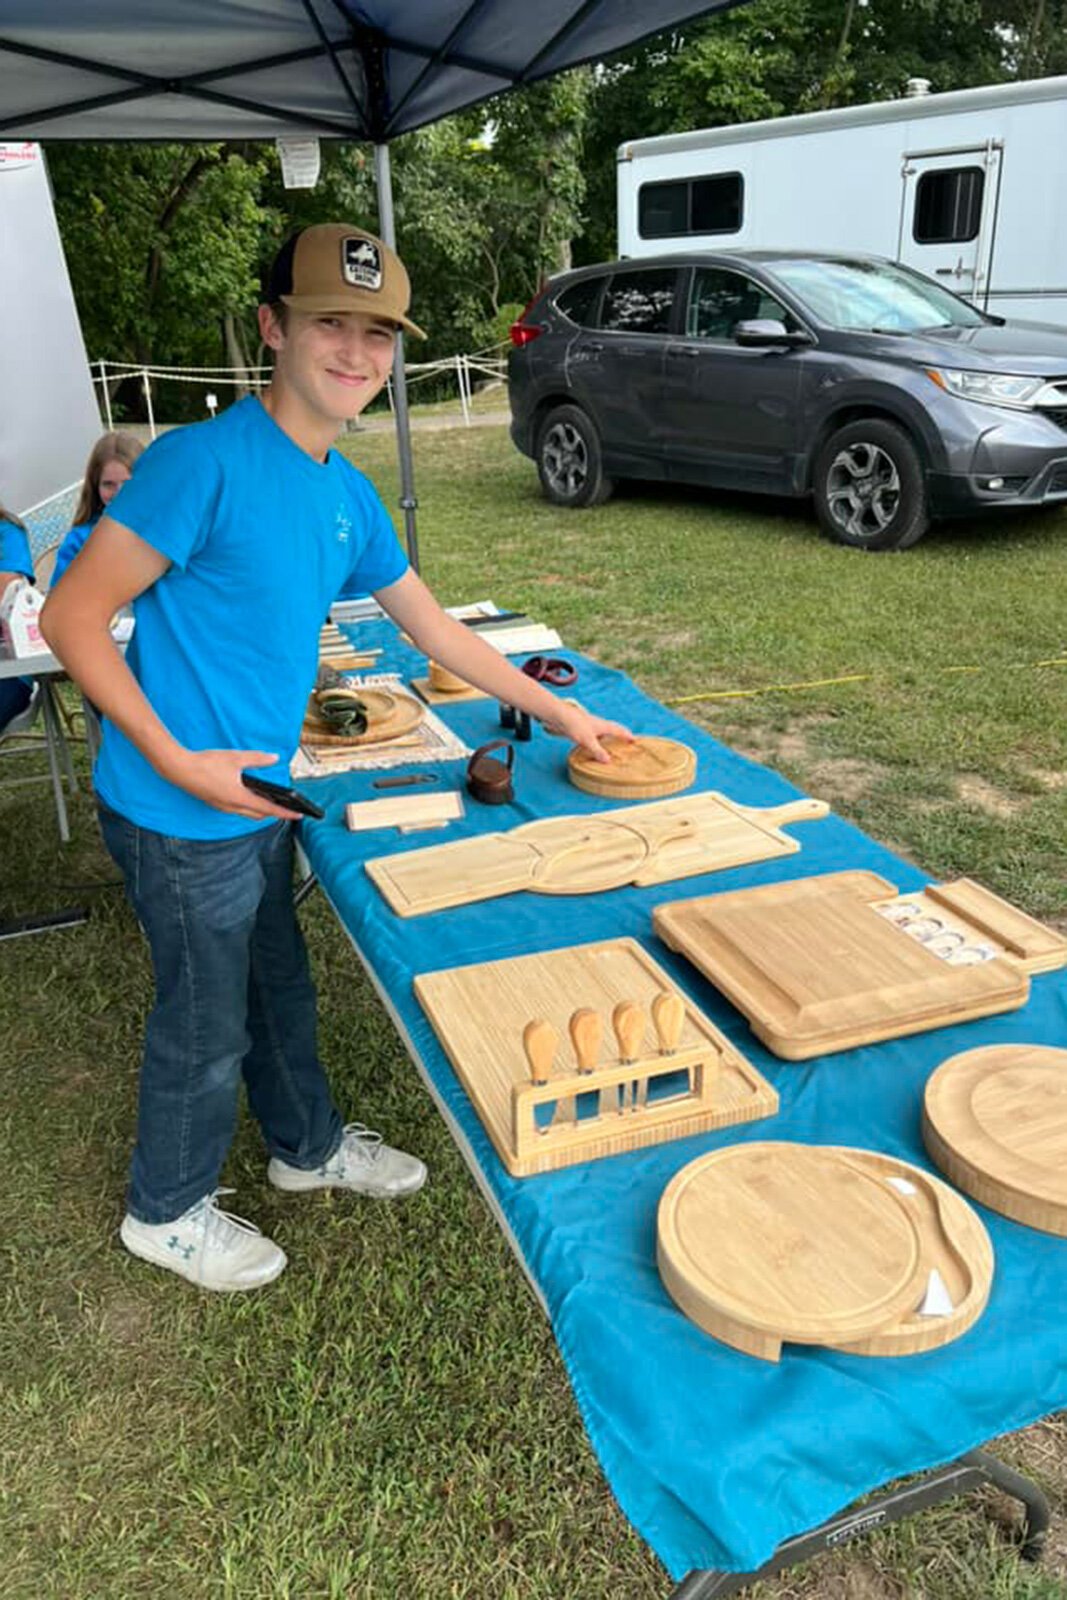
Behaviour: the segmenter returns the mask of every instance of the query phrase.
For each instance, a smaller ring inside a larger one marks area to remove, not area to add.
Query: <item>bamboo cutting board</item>
[[[940,1065],[928,1081],[924,1098],[923,1135],[928,1153],[952,1182],[981,1203],[1014,1220],[1052,1234],[1067,1236],[1067,1050],[1026,1044],[983,1047],[955,1055]]]
[[[613,735],[605,735],[600,741],[611,756],[610,763],[599,762],[577,745],[568,755],[567,768],[570,781],[581,790],[608,798],[623,799],[649,799],[676,793],[692,785],[696,772],[696,757],[693,749],[678,741],[664,737],[639,735],[628,741]]]
[[[508,1172],[522,1177],[775,1113],[778,1094],[703,1013],[686,998],[643,947],[632,939],[617,939],[420,975],[414,990]],[[536,1082],[525,1035],[537,1023],[550,1046]],[[674,1032],[660,1012],[674,1007]]]
[[[758,1036],[780,1057],[799,1059],[1018,1008],[1027,1001],[1031,965],[1040,971],[1067,961],[1067,941],[970,880],[930,888],[919,896],[896,896],[894,886],[874,874],[857,870],[660,905],[653,912],[654,928],[670,947],[681,952],[747,1017]],[[983,950],[976,963],[960,964],[959,955]],[[915,910],[896,921],[903,904]]]
[[[663,1192],[657,1216],[657,1262],[665,1287],[680,1308],[707,1333],[751,1355],[777,1361],[783,1342],[813,1343],[870,1355],[914,1354],[950,1342],[974,1322],[987,1301],[993,1266],[992,1248],[978,1218],[944,1184],[907,1163],[869,1151],[761,1142],[728,1147],[697,1159],[679,1172]]]
[[[823,801],[803,798],[770,808],[748,808],[712,792],[635,807],[620,808],[595,815],[544,819],[511,830],[371,860],[365,865],[368,874],[397,915],[413,916],[524,890],[549,894],[582,894],[633,884],[642,887],[669,880],[746,864],[800,850],[800,842],[781,831],[784,825],[824,817],[829,809]]]

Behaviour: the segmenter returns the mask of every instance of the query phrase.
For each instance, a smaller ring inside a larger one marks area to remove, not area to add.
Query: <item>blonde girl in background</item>
[[[118,431],[105,433],[94,446],[89,456],[81,491],[74,515],[74,525],[65,537],[57,555],[50,587],[54,587],[84,544],[103,512],[130,478],[134,464],[144,448],[141,442],[130,433]]]

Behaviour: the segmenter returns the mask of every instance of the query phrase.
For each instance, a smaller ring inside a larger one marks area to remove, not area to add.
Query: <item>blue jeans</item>
[[[32,691],[29,683],[21,678],[0,679],[0,734],[12,719],[21,713],[30,702]]]
[[[128,1211],[149,1225],[172,1221],[215,1188],[234,1131],[241,1076],[270,1154],[300,1168],[318,1168],[334,1153],[342,1138],[342,1125],[317,1054],[315,993],[292,901],[292,824],[280,822],[230,841],[193,841],[169,837],[141,828],[101,805],[100,820],[106,846],[124,876],[128,895],[149,942],[156,983],[155,1004],[147,1023],[141,1077],[136,1145],[131,1164]]]

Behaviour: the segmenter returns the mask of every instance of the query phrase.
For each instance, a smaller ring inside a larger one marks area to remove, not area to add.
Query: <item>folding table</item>
[[[1067,976],[1061,972],[1036,977],[1024,1010],[800,1063],[780,1062],[761,1047],[744,1020],[688,963],[659,944],[652,931],[651,908],[662,901],[855,867],[877,871],[908,893],[927,879],[838,817],[803,825],[799,854],[664,885],[560,899],[520,894],[404,920],[389,911],[363,869],[367,858],[555,815],[603,812],[612,806],[574,789],[565,778],[566,745],[539,731],[517,750],[514,806],[481,807],[468,800],[465,820],[437,836],[344,831],[343,803],[372,797],[370,774],[336,776],[307,786],[328,813],[322,822],[301,824],[301,850],[308,877],[298,897],[321,885],[551,1321],[588,1434],[618,1502],[678,1583],[674,1600],[708,1600],[828,1545],[992,1479],[1025,1505],[1024,1554],[1037,1556],[1048,1514],[1040,1491],[981,1451],[984,1442],[1067,1405],[1067,1347],[1061,1309],[1067,1302],[1067,1243],[979,1210],[993,1240],[997,1263],[989,1306],[968,1334],[937,1352],[892,1359],[855,1356],[812,1347],[787,1346],[777,1365],[743,1355],[707,1336],[676,1309],[660,1283],[655,1264],[655,1206],[672,1174],[702,1152],[742,1139],[783,1139],[874,1148],[929,1168],[919,1133],[922,1088],[935,1065],[964,1047],[993,1042],[1060,1042],[1067,1031]],[[636,937],[780,1092],[776,1117],[524,1179],[509,1178],[412,992],[418,972],[623,935]],[[588,708],[642,731],[685,739],[699,756],[696,789],[716,789],[747,805],[776,805],[797,793],[781,777],[740,757],[644,695],[622,675],[573,655],[581,672],[574,692]],[[383,663],[410,676],[425,667],[386,623],[360,627],[360,642],[383,645]],[[445,712],[472,748],[500,731],[491,699]],[[924,1478],[848,1512],[853,1502],[915,1472]],[[441,785],[462,786],[462,764],[441,767]]]

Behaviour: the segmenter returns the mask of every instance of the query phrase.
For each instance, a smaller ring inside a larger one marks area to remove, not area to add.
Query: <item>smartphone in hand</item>
[[[251,791],[277,805],[315,819],[323,819],[326,814],[322,808],[299,791],[291,787],[281,785],[248,773],[242,773],[242,783]]]

